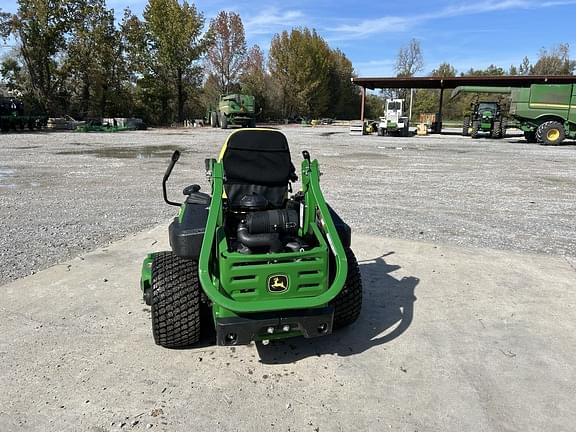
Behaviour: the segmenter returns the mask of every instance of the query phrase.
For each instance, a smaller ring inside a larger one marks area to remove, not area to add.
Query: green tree
[[[149,0],[144,10],[142,22],[128,11],[124,18],[122,26],[128,52],[129,64],[134,67],[135,77],[137,81],[136,96],[141,102],[140,106],[152,111],[148,118],[165,124],[173,119],[171,101],[176,98],[175,116],[178,122],[184,121],[185,117],[186,102],[200,84],[202,67],[198,64],[208,45],[208,38],[203,33],[204,17],[194,6],[185,1],[181,4],[176,0]]]
[[[415,117],[418,118],[419,114],[426,113],[434,113],[438,111],[439,101],[439,91],[430,89],[421,89],[414,92],[413,116],[417,116]]]
[[[443,78],[450,77],[455,77],[457,72],[455,68],[450,64],[445,62],[440,64],[437,68],[433,69],[430,76]]]
[[[501,76],[506,75],[506,71],[502,68],[498,66],[491,64],[485,69],[478,69],[470,68],[467,72],[460,74],[463,76]]]
[[[383,115],[384,107],[384,99],[380,96],[373,94],[366,94],[365,105],[365,117],[368,119],[377,119]],[[358,117],[358,115],[355,116]]]
[[[16,38],[20,45],[19,53],[23,60],[29,79],[31,93],[40,104],[45,111],[51,115],[58,114],[62,111],[62,102],[65,98],[65,75],[59,60],[67,48],[67,38],[75,20],[76,4],[64,0],[19,0],[19,7],[17,12],[10,21],[10,31]]]
[[[265,59],[262,50],[258,45],[254,45],[248,52],[241,77],[240,76],[241,91],[246,94],[252,94],[255,98],[256,106],[258,110],[262,109],[262,117],[266,117],[271,115],[270,92],[270,78],[266,71]]]
[[[219,94],[226,94],[230,92],[239,85],[239,81],[246,59],[247,49],[243,24],[239,14],[232,12],[222,11],[210,22],[209,31],[211,43],[206,56],[208,73],[214,75],[218,87],[217,89]]]
[[[351,62],[341,50],[337,49],[330,52],[330,95],[329,114],[334,117],[349,119],[356,118],[360,101],[360,97],[358,87],[352,83],[351,79],[355,76],[355,72]]]
[[[422,113],[434,113],[438,111],[439,105],[439,91],[430,89],[422,89],[414,91],[414,95],[413,114],[417,116]],[[451,64],[444,62],[430,72],[432,77],[454,77],[457,73],[456,69]],[[446,117],[448,117],[452,115],[451,103],[444,98],[443,111]]]
[[[285,31],[274,36],[271,43],[269,54],[269,66],[272,79],[277,89],[281,113],[285,117],[301,114],[317,118],[327,112],[330,98],[329,80],[330,70],[330,50],[327,43],[313,30],[306,28],[296,28],[289,33]]]
[[[8,90],[12,92],[18,92],[22,93],[25,92],[25,88],[23,86],[25,79],[22,75],[23,75],[23,69],[20,63],[13,57],[6,57],[0,65],[0,75],[4,84],[5,84]]]
[[[64,63],[64,67],[70,80],[70,91],[73,95],[72,99],[76,106],[72,106],[72,112],[77,113],[81,116],[104,116],[112,113],[108,108],[110,99],[122,92],[122,82],[126,77],[123,50],[123,46],[121,42],[120,31],[116,29],[113,10],[107,10],[103,0],[83,0],[77,2],[79,19],[74,24]]]
[[[269,58],[268,62],[273,84],[274,98],[277,105],[277,109],[284,118],[291,116],[298,109],[295,94],[295,83],[292,78],[293,70],[293,54],[291,51],[291,38],[287,31],[284,31],[280,34],[275,34],[272,39],[269,52]]]

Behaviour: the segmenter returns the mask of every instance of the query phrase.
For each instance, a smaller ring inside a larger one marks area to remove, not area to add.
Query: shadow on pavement
[[[335,331],[332,335],[313,339],[295,338],[277,341],[271,341],[269,345],[256,344],[262,363],[271,364],[282,364],[291,363],[312,356],[320,356],[326,354],[335,354],[339,356],[346,356],[358,354],[380,345],[390,342],[404,333],[411,325],[414,315],[415,289],[419,282],[418,278],[410,276],[397,279],[390,274],[401,266],[387,264],[384,258],[392,254],[391,252],[378,258],[359,262],[361,271],[364,290],[363,306],[361,314],[357,322],[347,328]]]
[[[510,141],[509,142],[517,144],[522,144],[534,146],[547,147],[555,148],[556,147],[575,147],[576,145],[576,141],[572,140],[568,140],[570,139],[564,141],[560,144],[553,146],[546,146],[540,143],[534,142],[528,142],[522,137],[518,137],[518,140]]]

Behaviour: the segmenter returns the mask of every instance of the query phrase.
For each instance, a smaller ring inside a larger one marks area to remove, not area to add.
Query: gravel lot
[[[473,140],[455,135],[403,138],[381,137],[350,137],[345,128],[333,127],[305,128],[288,126],[284,131],[288,137],[295,162],[301,160],[300,151],[306,149],[321,162],[325,196],[357,232],[404,239],[412,239],[467,246],[576,256],[576,193],[576,146],[546,147],[526,143],[519,136],[497,141],[486,139]],[[182,149],[183,155],[170,183],[173,198],[177,199],[183,186],[195,182],[208,189],[203,169],[205,157],[215,157],[228,132],[206,128],[189,130],[158,130],[113,134],[91,133],[25,133],[0,135],[0,203],[2,226],[0,233],[0,285],[34,272],[125,236],[166,221],[176,210],[164,204],[161,195],[161,179],[172,149]]]

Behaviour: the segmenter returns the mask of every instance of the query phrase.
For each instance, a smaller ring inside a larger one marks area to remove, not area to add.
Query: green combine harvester
[[[243,127],[249,127],[254,128],[256,124],[255,97],[250,95],[236,94],[230,94],[226,95],[221,95],[217,110],[209,110],[207,117],[212,127],[220,127],[225,130],[232,125],[239,125]]]
[[[522,130],[527,142],[537,142],[544,145],[559,145],[567,138],[576,139],[576,88],[574,84],[534,84],[526,88],[492,87],[463,86],[455,89],[452,93],[452,98],[463,92],[510,94],[509,118],[514,121],[514,126]]]
[[[559,145],[567,138],[576,139],[576,86],[572,84],[535,84],[528,88],[518,88],[512,89],[511,96],[510,114],[512,118],[516,119],[528,142],[536,142],[546,145]]]
[[[350,247],[351,230],[325,201],[320,188],[320,171],[318,161],[312,160],[308,152],[304,150],[301,166],[301,190],[291,196],[292,184],[298,179],[286,138],[280,131],[271,129],[240,129],[229,135],[218,159],[206,159],[206,173],[211,183],[211,195],[200,192],[200,185],[190,185],[184,189],[185,201],[181,204],[167,199],[166,183],[179,156],[178,152],[174,153],[163,179],[163,192],[166,203],[179,207],[179,213],[169,227],[171,251],[157,252],[147,255],[142,266],[141,284],[144,300],[151,308],[153,337],[156,343],[168,349],[197,345],[205,329],[215,328],[217,345],[239,345],[298,336],[309,338],[328,335],[335,329],[351,324],[359,317],[362,301],[362,281],[357,261]]]

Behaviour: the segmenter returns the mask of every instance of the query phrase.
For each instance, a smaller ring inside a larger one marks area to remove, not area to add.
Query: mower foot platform
[[[327,335],[332,333],[334,313],[334,307],[329,306],[324,308],[303,310],[285,311],[278,313],[263,313],[253,314],[249,316],[222,318],[216,319],[216,330],[217,344],[226,346],[235,345],[246,345],[253,341],[275,339],[301,335],[306,338],[310,338]]]

